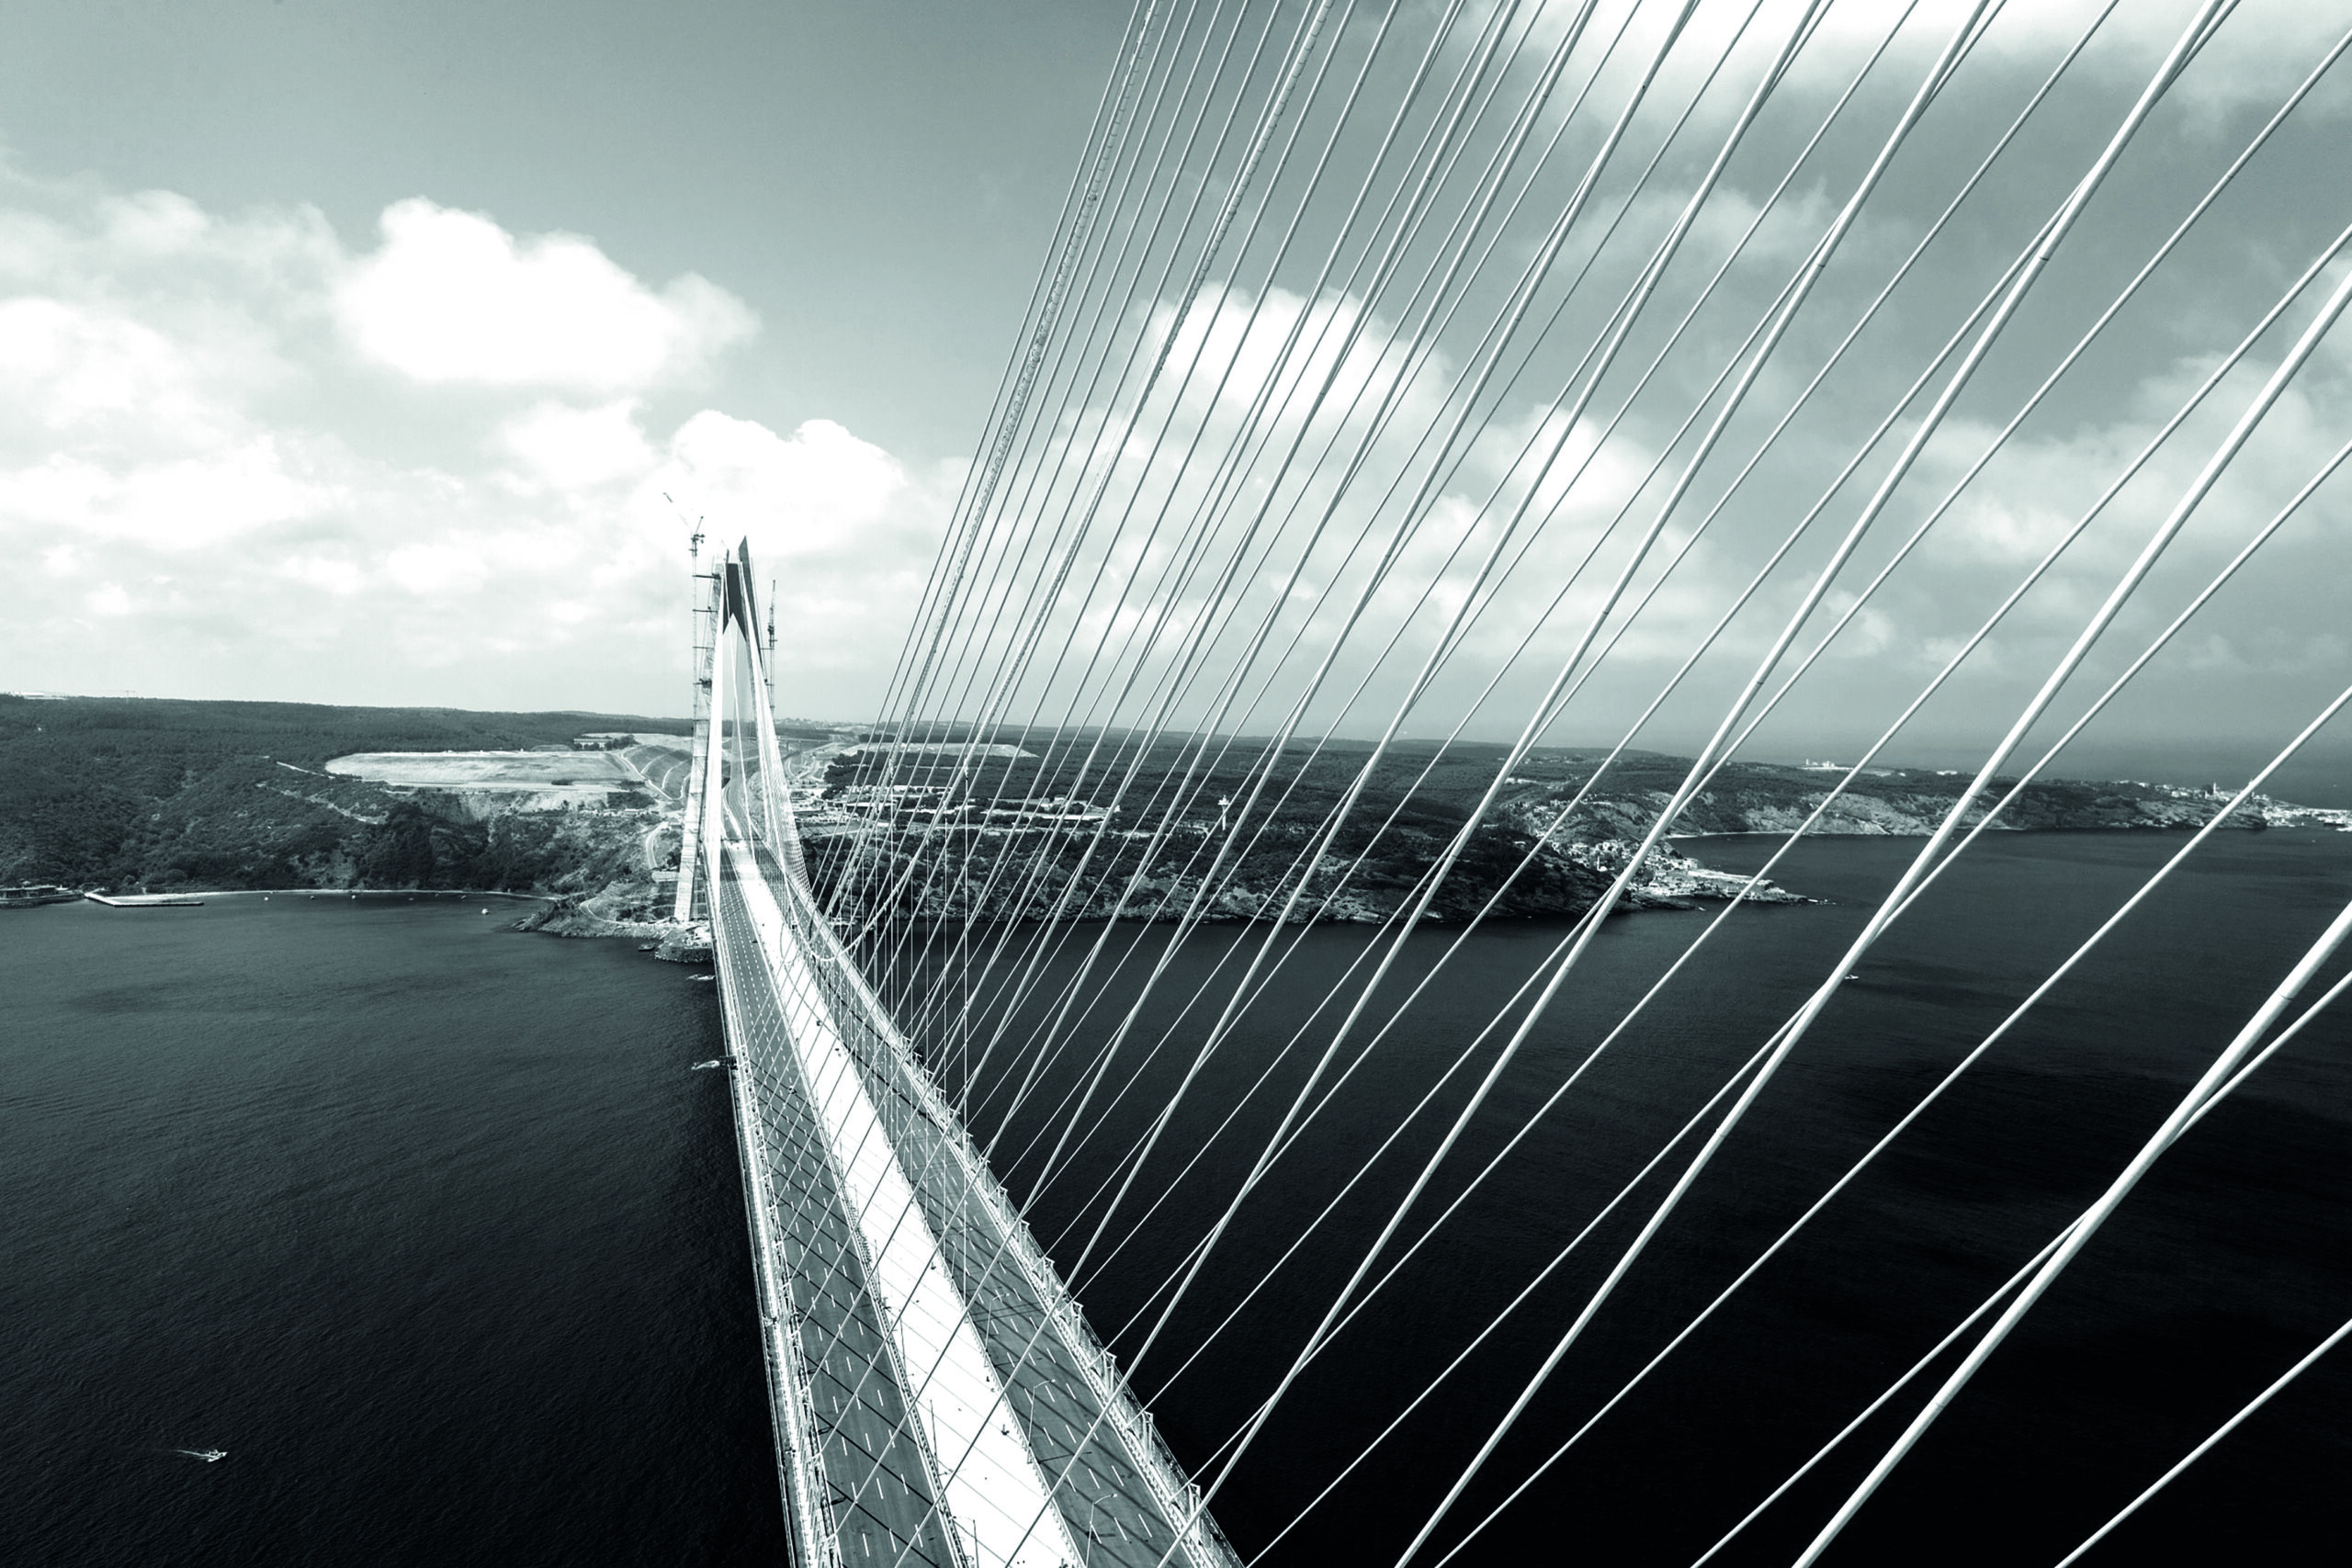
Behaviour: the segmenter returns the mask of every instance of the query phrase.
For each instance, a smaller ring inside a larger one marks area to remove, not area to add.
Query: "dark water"
[[[686,1067],[716,1048],[709,988],[620,944],[514,936],[474,905],[318,900],[137,912],[74,905],[0,915],[0,1561],[47,1563],[781,1562],[784,1552],[723,1085]],[[2352,837],[2274,833],[2222,842],[1710,1328],[1457,1562],[1686,1562],[2079,1207],[2352,890]],[[2317,1027],[2175,1151],[1850,1532],[1836,1562],[2047,1563],[2352,1311],[2346,1022]],[[1782,880],[1835,903],[1742,912],[1710,961],[1607,1056],[1296,1387],[1216,1506],[1245,1554],[1268,1540],[1525,1281],[1798,1001],[1914,847],[1900,840],[1811,845]],[[1880,949],[1501,1451],[1461,1516],[1483,1516],[2179,840],[2056,835],[1997,840]],[[1459,1078],[1230,1328],[1210,1333],[1559,936],[1559,927],[1521,923],[1484,935],[1349,1081],[1238,1220],[1136,1377],[1148,1393],[1204,1347],[1153,1406],[1181,1453],[1195,1464],[1239,1425],[1307,1331],[1463,1094]],[[1211,1134],[1365,939],[1318,930],[1186,1097],[1080,1281],[1091,1319],[1108,1335],[1134,1319],[1225,1201],[1327,1035],[1310,1031],[1221,1139]],[[2112,1541],[2106,1562],[2329,1560],[2346,1523],[2348,1354],[2308,1375]],[[1611,1222],[1269,1562],[1390,1562],[1631,1233]],[[1701,915],[1613,920],[1422,1209],[1442,1205],[1700,926]],[[1031,1205],[1036,1231],[1070,1267],[1102,1207],[1088,1197],[1168,1096],[1208,1020],[1179,1020],[1161,1055],[1118,1093],[1174,1010],[1155,1007],[1110,1072],[1066,1174]],[[1867,1443],[1768,1518],[1728,1562],[1782,1562],[1867,1458]],[[1024,1193],[1057,1123],[1041,1113],[1081,1078],[1072,1056],[1049,1064],[997,1151]],[[1024,1070],[1025,1025],[973,1085],[984,1137]],[[1264,934],[1220,928],[1176,957],[1165,994],[1189,997],[1221,953]],[[1105,1039],[1132,988],[1133,970],[1084,990],[1083,1045]],[[1727,868],[1761,859],[1751,841],[1696,845]],[[1160,937],[1122,927],[1109,943],[1147,962]],[[1418,976],[1449,937],[1422,933],[1404,969]],[[232,1457],[209,1466],[163,1450],[219,1446]]]
[[[2221,840],[1770,1269],[1459,1560],[1687,1563],[2080,1210],[2352,893],[2352,836],[2276,833]],[[2177,1147],[1847,1534],[1833,1560],[1851,1563],[2051,1562],[2352,1313],[2351,1016],[2316,1026]],[[2041,835],[1995,840],[1879,947],[1526,1416],[1460,1509],[1462,1527],[1486,1515],[2183,840],[2177,836]],[[1418,1393],[1805,996],[1917,846],[1913,840],[1841,840],[1806,847],[1781,879],[1834,904],[1739,913],[1707,962],[1610,1053],[1295,1389],[1216,1506],[1245,1551],[1267,1540]],[[1213,1330],[1563,931],[1524,923],[1485,936],[1363,1066],[1239,1217],[1136,1378],[1149,1393]],[[1132,1321],[1233,1190],[1328,1033],[1314,1031],[1220,1140],[1215,1128],[1363,942],[1357,932],[1319,930],[1187,1096],[1100,1247],[1120,1248],[1079,1287],[1091,1316],[1132,1358],[1143,1337]],[[2335,1558],[2352,1509],[2351,1353],[2314,1370],[2109,1542],[2103,1562]],[[1624,1219],[1610,1223],[1269,1562],[1392,1561],[1634,1234]],[[1457,1080],[1317,1236],[1153,1405],[1194,1463],[1240,1426],[1306,1337],[1466,1092]],[[1705,915],[1651,914],[1612,921],[1419,1211],[1442,1208],[1702,925]],[[1067,1270],[1102,1212],[1084,1201],[1170,1093],[1208,1021],[1195,1013],[1095,1131],[1030,1213]],[[1717,1561],[1784,1563],[1911,1414],[1903,1404]],[[1023,1195],[1041,1162],[1043,1115],[1021,1114],[998,1148]],[[1227,928],[1176,959],[1168,994],[1186,996],[1227,949],[1263,939]],[[1770,841],[1714,839],[1691,845],[1725,869],[1760,863]],[[1104,1083],[1107,1098],[1169,1021],[1155,1007]],[[1085,1033],[1100,1040],[1134,990],[1124,977],[1102,988]],[[1422,933],[1403,969],[1418,976],[1450,936]],[[1048,1104],[1078,1077],[1068,1060],[1039,1074]],[[1161,940],[1119,931],[1109,944],[1147,962]],[[1001,1109],[978,1093],[983,1137]]]
[[[504,931],[511,903],[277,898],[217,898],[202,908],[119,910],[85,904],[0,913],[0,1562],[27,1564],[777,1562],[782,1533],[724,1085],[687,1069],[717,1039],[708,988],[620,942],[560,942]],[[173,1455],[175,1448],[228,1450],[219,1464]]]

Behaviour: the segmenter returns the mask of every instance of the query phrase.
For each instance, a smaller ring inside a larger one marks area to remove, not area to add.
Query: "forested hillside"
[[[589,730],[685,733],[685,721],[616,715],[0,695],[0,883],[49,882],[96,889],[277,886],[459,887],[588,895],[626,882],[638,896],[662,814],[642,791],[594,794],[604,809],[502,809],[484,819],[454,808],[456,796],[324,773],[326,761],[356,752],[521,750],[562,745]],[[1001,754],[973,764],[955,750],[913,754],[872,745],[833,760],[803,825],[820,839],[880,816],[904,826],[985,829],[912,834],[891,842],[892,874],[863,875],[854,894],[919,918],[1062,908],[1149,918],[1186,906],[1233,825],[1241,856],[1216,908],[1226,919],[1261,915],[1364,764],[1362,742],[1290,749],[1261,783],[1254,741],[1208,746],[1077,734],[1002,736]],[[1549,748],[1525,758],[1504,781],[1434,915],[1459,919],[1509,882],[1505,913],[1570,913],[1587,905],[1684,775],[1685,759],[1629,751],[1594,781],[1600,752]],[[1317,875],[1363,857],[1329,914],[1375,919],[1404,898],[1491,785],[1506,754],[1495,746],[1403,744],[1374,767]],[[2221,803],[2205,792],[2132,783],[2050,780],[2032,784],[2002,817],[2014,829],[2184,829],[2205,821]],[[1679,818],[1677,835],[1794,829],[1838,780],[1822,769],[1741,761],[1726,767]],[[1956,774],[1889,768],[1858,780],[1811,830],[1827,833],[1925,833],[1968,785]],[[2233,820],[2245,829],[2332,816],[2262,798]],[[1660,858],[1656,896],[1708,896],[1689,867]],[[1037,875],[989,875],[998,863],[1035,866]],[[1143,847],[1165,826],[1164,848],[1147,868]],[[1540,842],[1544,849],[1514,882],[1511,873]],[[1109,836],[1087,852],[1107,811]]]
[[[529,749],[598,729],[684,733],[684,720],[582,713],[492,713],[426,708],[365,708],[292,704],[0,695],[0,882],[55,882],[76,887],[463,886],[527,890],[594,874],[605,847],[560,813],[473,824],[439,820],[366,783],[322,773],[326,760],[356,751]]]
[[[887,787],[888,810],[956,816],[1008,805],[1067,803],[1067,809],[1115,809],[1120,829],[1148,829],[1170,817],[1195,828],[1246,812],[1273,833],[1316,826],[1352,789],[1360,789],[1339,848],[1343,853],[1385,821],[1389,851],[1406,854],[1453,833],[1492,787],[1497,794],[1485,819],[1495,827],[1587,842],[1640,835],[1688,774],[1690,758],[1629,749],[1602,769],[1608,752],[1580,748],[1539,748],[1498,783],[1508,751],[1498,744],[1397,742],[1363,775],[1371,748],[1354,739],[1286,747],[1271,768],[1261,768],[1263,741],[1155,739],[1140,746],[1127,737],[1000,735],[1000,752],[972,761],[953,749],[911,754],[869,746],[834,760],[826,777],[829,796],[852,806]],[[2028,784],[2001,814],[2001,826],[2015,829],[2181,829],[2203,824],[2221,802],[2209,792],[2140,782],[2041,778]],[[1676,818],[1675,835],[1790,831],[1827,798],[1844,772],[1832,763],[1798,766],[1739,760],[1724,764]],[[1868,770],[1827,807],[1814,833],[1926,834],[1972,783],[1959,772],[1885,767]],[[2312,813],[2258,795],[2233,825],[2255,829]],[[1970,822],[2007,794],[2013,781],[2000,778],[1969,807]]]

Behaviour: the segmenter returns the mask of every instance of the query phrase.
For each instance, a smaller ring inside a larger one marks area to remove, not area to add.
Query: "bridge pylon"
[[[703,784],[710,746],[711,694],[718,571],[703,571],[699,552],[705,536],[698,523],[691,540],[690,612],[692,634],[692,749],[673,918],[681,923],[699,919],[706,913],[701,871],[700,840],[705,813]]]

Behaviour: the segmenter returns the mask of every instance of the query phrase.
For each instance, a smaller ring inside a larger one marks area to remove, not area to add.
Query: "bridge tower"
[[[693,920],[707,910],[700,904],[700,833],[704,814],[703,784],[709,748],[714,647],[714,619],[718,573],[703,571],[698,556],[705,536],[698,519],[690,541],[690,605],[693,676],[693,741],[673,918],[681,922]]]

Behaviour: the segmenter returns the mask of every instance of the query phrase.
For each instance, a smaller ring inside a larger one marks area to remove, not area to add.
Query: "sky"
[[[787,622],[787,713],[861,717],[880,701],[1012,348],[1126,16],[1113,4],[786,3],[676,6],[24,2],[0,57],[0,689],[679,714],[687,703],[685,540],[698,518],[717,543],[749,534]],[[2341,145],[2352,94],[2333,78],[2005,453],[1917,562],[1892,580],[1761,744],[1770,754],[1850,751],[2352,213]],[[2186,4],[2130,1],[2019,150],[2023,171],[1988,187],[1860,354],[1621,647],[1622,689],[1597,687],[1559,739],[1605,744],[1863,427],[2064,192],[2188,14]],[[2141,140],[1920,464],[1922,496],[1978,446],[2347,22],[2327,6],[2246,0]],[[2346,488],[2328,488],[2098,737],[2109,772],[2197,750],[2195,767],[2231,767],[2352,679],[2341,592]],[[2092,13],[2082,5],[2011,3],[1833,273],[1758,402],[1785,401],[1980,149]],[[2297,315],[2225,387],[1910,739],[1906,761],[1963,761],[2082,615],[2290,339]],[[1830,213],[1956,7],[1930,0],[1759,240],[1661,386],[1719,359]],[[2346,332],[2332,341],[2159,576],[2130,630],[2148,631],[2348,432]],[[1842,0],[1757,131],[1690,252],[1709,265],[1873,40],[1883,8]],[[1636,406],[1518,580],[1544,593],[1664,446],[1671,426]],[[1251,367],[1218,396],[1238,408],[1298,308],[1296,259],[1279,276],[1249,272],[1176,345]],[[1473,497],[1545,417],[1541,356],[1433,516],[1479,534]],[[1723,674],[1700,673],[1645,739],[1690,745],[1770,617],[1730,632]],[[1475,635],[1443,707],[1521,633],[1509,600]],[[1677,143],[1636,215],[1661,223],[1704,161]],[[1422,372],[1431,418],[1465,347],[1445,339]],[[1318,310],[1394,325],[1389,302],[1328,296]],[[1745,5],[1708,0],[1691,39],[1726,36]],[[1788,5],[1772,0],[1744,46],[1755,61]],[[1387,674],[1343,728],[1376,730]],[[1657,93],[1696,90],[1687,46]],[[1195,389],[1186,416],[1213,426],[1224,404]],[[1167,300],[1136,307],[1134,331],[1172,322]],[[1694,124],[1721,126],[1736,96],[1719,91]],[[1152,457],[1122,479],[1152,494]],[[1531,671],[1568,630],[1536,636]]]
[[[873,616],[926,563],[937,494],[973,445],[1125,17],[1089,4],[775,3],[694,5],[29,2],[12,6],[0,66],[0,684],[11,689],[667,713],[685,706],[685,512],[732,540],[752,506],[793,508],[819,554],[857,533],[882,575],[830,595],[862,613],[825,635],[890,639]]]

